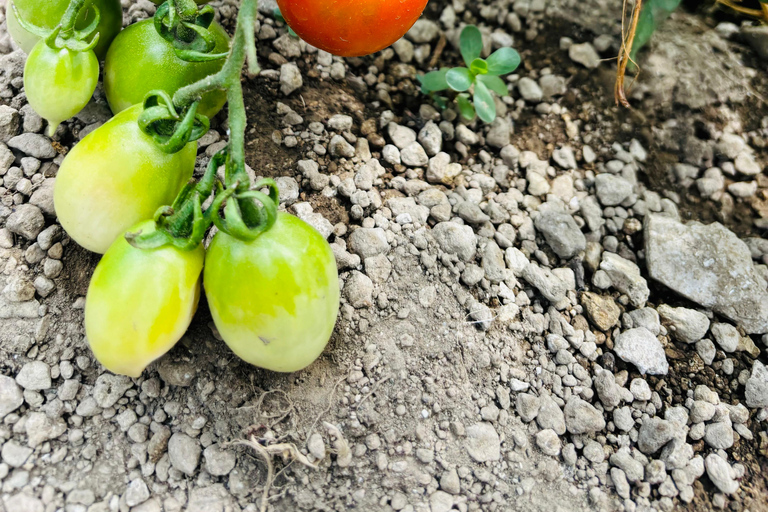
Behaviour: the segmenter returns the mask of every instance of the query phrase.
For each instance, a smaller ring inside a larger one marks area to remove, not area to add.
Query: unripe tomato
[[[142,105],[137,105],[119,114],[84,138],[67,154],[57,174],[54,190],[54,206],[60,222],[72,239],[85,248],[98,253],[104,253],[116,239],[137,222],[150,218],[160,206],[171,204],[180,190],[191,177],[194,170],[197,142],[190,142],[179,153],[167,154],[161,151],[152,139],[140,130],[137,120],[142,111]]]
[[[288,24],[302,39],[316,47],[336,55],[347,57],[367,55],[386,48],[402,37],[415,24],[429,0],[276,0],[282,15]]]
[[[303,369],[319,357],[329,340],[334,328],[339,308],[339,292],[338,273],[334,256],[327,241],[308,224],[289,214],[279,213],[275,225],[252,242],[243,242],[222,232],[215,235],[207,251],[204,275],[204,288],[216,327],[224,340],[237,356],[256,366],[280,372],[293,372]]]
[[[47,133],[52,137],[61,122],[72,117],[83,109],[90,100],[95,90],[99,76],[99,63],[93,51],[77,52],[66,49],[52,49],[43,41],[39,41],[29,54],[24,71],[24,86],[27,99],[34,110],[49,123]]]
[[[100,35],[99,40],[94,50],[99,60],[104,58],[111,43],[122,27],[122,9],[120,0],[86,0],[85,7],[81,13],[75,28],[80,29],[87,27],[94,18],[94,10],[87,7],[94,5],[99,9],[101,16],[97,31]],[[23,19],[29,23],[44,29],[52,30],[59,24],[71,0],[12,0]],[[6,15],[8,31],[15,42],[28,55],[40,38],[36,35],[29,32],[20,25],[8,0],[6,4]]]
[[[150,90],[161,89],[172,95],[180,88],[195,82],[219,71],[226,59],[206,62],[186,62],[175,55],[173,45],[161,37],[156,31],[152,20],[144,20],[128,27],[115,39],[106,57],[104,72],[104,87],[107,99],[114,114],[142,101]],[[226,91],[216,90],[204,95],[198,109],[198,113],[211,117],[220,111],[226,101]],[[226,53],[229,48],[229,38],[221,26],[215,22],[208,28],[215,36],[217,43],[213,53]]]
[[[115,373],[138,377],[149,364],[170,350],[185,333],[197,308],[200,292],[200,277],[204,261],[204,251],[202,244],[192,251],[182,251],[170,245],[148,251],[131,246],[122,235],[114,242],[96,267],[87,292],[85,310],[85,323],[87,340],[95,356],[103,366]],[[131,231],[150,231],[155,229],[153,221],[145,221],[133,227]]]

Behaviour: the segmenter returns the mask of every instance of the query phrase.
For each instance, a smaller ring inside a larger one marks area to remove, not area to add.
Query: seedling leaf
[[[479,29],[473,25],[467,25],[462,31],[460,38],[460,48],[461,54],[467,66],[470,67],[472,62],[481,56],[483,46],[482,35]]]
[[[521,61],[519,53],[512,48],[506,47],[505,48],[501,48],[492,54],[487,60],[488,70],[488,74],[500,76],[513,72],[519,65]]]
[[[445,78],[448,85],[454,90],[458,92],[463,92],[468,90],[474,82],[474,76],[469,69],[461,67],[463,68],[453,68],[448,71]]]

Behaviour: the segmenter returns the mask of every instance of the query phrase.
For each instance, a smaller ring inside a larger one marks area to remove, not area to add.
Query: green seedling
[[[442,91],[451,90],[458,93],[455,100],[461,115],[471,121],[477,116],[486,123],[492,123],[496,117],[496,107],[491,91],[501,96],[509,95],[506,83],[500,77],[512,72],[519,66],[521,59],[517,51],[511,48],[501,48],[485,59],[481,58],[483,46],[482,36],[477,26],[469,25],[462,30],[460,38],[460,52],[467,67],[445,68],[419,76],[423,93],[432,96],[435,102],[442,108],[446,108],[450,99],[437,93]]]

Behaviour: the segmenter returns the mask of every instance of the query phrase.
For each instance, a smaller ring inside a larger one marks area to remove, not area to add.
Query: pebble
[[[231,449],[227,449],[218,444],[212,444],[203,450],[203,455],[205,462],[205,467],[209,474],[213,476],[226,476],[234,469],[236,462],[236,457],[234,453]]]
[[[591,43],[585,42],[587,43],[576,44],[572,44],[568,49],[570,59],[577,63],[578,63],[589,69],[594,69],[600,66],[600,57],[594,47]]]
[[[646,418],[639,430],[638,437],[638,447],[643,454],[650,455],[655,453],[676,436],[677,430],[673,423],[656,417]]]
[[[601,412],[587,402],[577,397],[572,396],[565,405],[564,411],[565,423],[568,431],[572,434],[587,434],[597,432],[603,430],[606,425],[605,421]]]
[[[467,440],[465,446],[470,457],[475,461],[480,463],[499,460],[501,456],[501,442],[498,434],[494,428],[490,423],[482,422],[470,426],[466,428]]]
[[[175,468],[188,476],[193,476],[199,463],[201,452],[201,448],[199,442],[185,434],[179,433],[174,433],[168,442],[168,453],[171,464]]]
[[[280,85],[281,91],[286,97],[303,86],[303,80],[301,72],[296,64],[292,63],[286,63],[281,66],[280,73]]]
[[[745,392],[746,405],[751,408],[757,408],[768,407],[768,369],[759,361],[755,359],[752,369],[751,374],[746,383]]]
[[[536,444],[543,453],[550,456],[555,457],[560,455],[562,444],[561,439],[555,431],[551,429],[543,429],[536,434],[535,437]]]
[[[678,340],[685,343],[695,343],[702,339],[706,334],[710,326],[710,322],[705,314],[695,310],[681,307],[675,308],[662,303],[657,309],[659,314],[671,328],[672,335]]]
[[[470,261],[474,259],[476,252],[477,239],[475,234],[471,227],[450,222],[443,222],[436,225],[432,230],[432,234],[442,250],[449,254],[455,254],[464,261]]]
[[[711,332],[717,343],[724,352],[730,353],[734,352],[738,348],[741,337],[737,329],[733,325],[722,323],[713,323],[711,327]]]
[[[6,228],[11,232],[22,236],[28,240],[34,241],[45,226],[45,220],[41,211],[36,205],[25,203],[17,206],[13,212],[6,220]]]
[[[22,391],[14,379],[8,376],[0,375],[0,419],[15,411],[23,404],[24,400]]]
[[[34,361],[25,364],[16,376],[16,382],[22,387],[27,390],[37,391],[42,390],[49,389],[52,384],[49,366],[43,362],[39,361]]]
[[[626,294],[634,306],[639,307],[643,307],[651,294],[646,280],[642,277],[639,267],[634,263],[616,254],[608,252],[604,252],[600,265],[600,269],[606,272],[611,281],[613,287]]]
[[[40,159],[53,159],[57,154],[51,143],[50,139],[42,135],[34,133],[24,133],[10,139],[7,143],[8,147],[18,150],[27,155]]]
[[[553,208],[546,208],[542,207],[539,211],[540,214],[534,222],[536,229],[543,234],[547,243],[560,258],[569,259],[575,256],[586,249],[586,238],[579,228],[572,216],[564,212],[560,212]]]
[[[619,323],[621,310],[612,298],[600,295],[590,292],[584,292],[581,296],[581,303],[587,315],[587,318],[599,329],[603,331],[607,331]]]
[[[150,497],[150,493],[146,484],[142,479],[138,478],[130,482],[124,495],[125,500],[127,507],[134,507],[143,503]]]
[[[634,364],[642,374],[661,375],[666,375],[668,371],[669,367],[663,347],[657,337],[652,334],[649,330],[643,327],[639,327],[622,332],[616,339],[614,349],[615,354],[626,362]]]
[[[595,176],[595,183],[596,195],[602,205],[607,206],[616,206],[621,204],[632,194],[633,188],[632,184],[623,178],[609,173],[602,173]]]
[[[723,458],[713,452],[705,458],[705,465],[707,474],[710,479],[721,492],[728,495],[736,493],[739,487],[738,483],[734,477],[732,468]]]

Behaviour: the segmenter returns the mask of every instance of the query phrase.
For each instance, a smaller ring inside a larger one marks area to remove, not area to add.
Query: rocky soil
[[[322,358],[307,370],[287,376],[261,371],[239,361],[219,339],[204,302],[181,343],[136,380],[113,375],[101,368],[87,349],[82,314],[88,279],[99,258],[72,243],[56,222],[51,190],[64,153],[111,115],[100,90],[85,111],[59,128],[52,142],[26,101],[21,77],[25,59],[0,28],[0,480],[3,512],[252,512],[260,509],[268,468],[254,449],[234,443],[249,438],[267,447],[282,443],[294,445],[317,469],[277,457],[268,510],[462,511],[767,510],[764,452],[768,449],[768,372],[762,352],[768,344],[768,131],[766,33],[720,11],[679,12],[664,26],[641,61],[642,74],[630,93],[633,110],[616,109],[612,96],[621,6],[617,3],[546,0],[431,1],[424,17],[402,41],[372,57],[343,60],[292,38],[265,3],[257,30],[263,72],[245,83],[249,114],[248,161],[255,175],[277,177],[285,208],[314,225],[331,242],[341,273],[343,296],[337,331]],[[499,118],[489,126],[460,119],[452,108],[441,112],[419,90],[416,74],[461,61],[454,43],[466,22],[481,26],[488,51],[513,44],[524,63],[507,81],[511,95],[498,101]],[[200,143],[199,170],[223,145],[227,130],[222,116]],[[123,0],[126,24],[153,14],[152,2]],[[237,1],[213,1],[224,26],[232,30]]]

